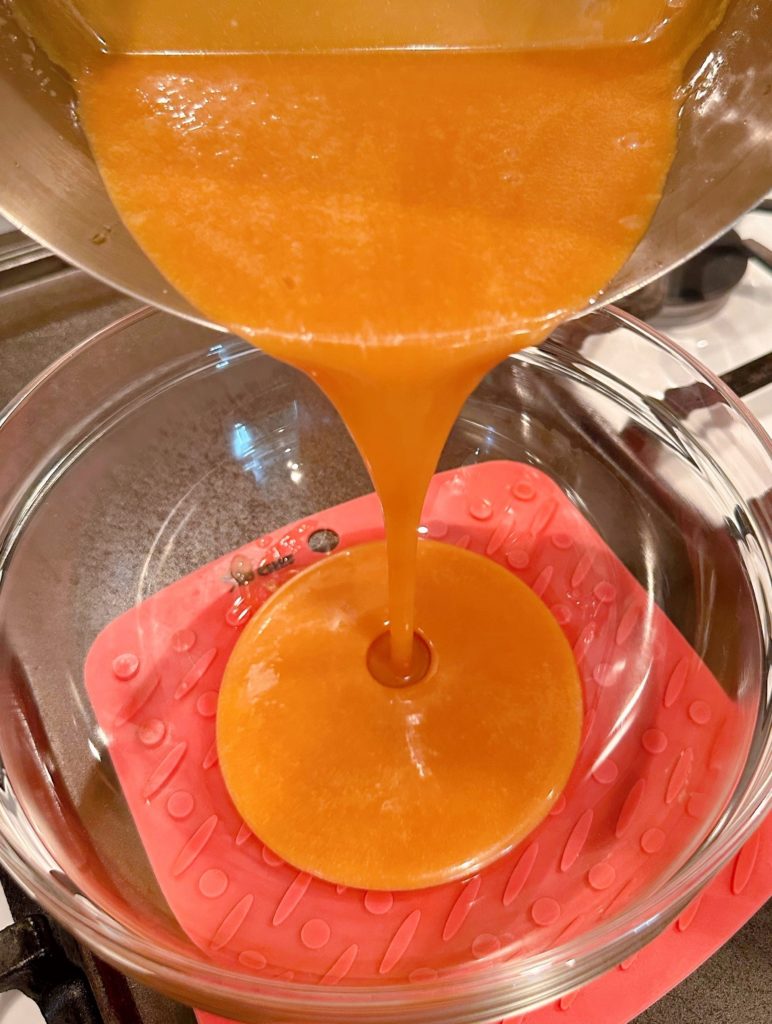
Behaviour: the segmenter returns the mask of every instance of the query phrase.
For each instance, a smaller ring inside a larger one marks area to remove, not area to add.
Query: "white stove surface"
[[[746,363],[772,350],[772,273],[752,258],[742,281],[719,311],[703,321],[667,329],[666,333],[691,354],[719,374]],[[43,1020],[41,1013],[32,1001],[18,993],[0,994],[0,1024],[40,1024]],[[752,237],[772,250],[772,216],[768,213],[752,212],[738,223],[738,230],[742,238]],[[768,432],[772,436],[772,383],[746,398],[746,403]],[[0,928],[12,920],[5,899],[0,890]]]
[[[714,315],[704,321],[665,329],[666,334],[717,374],[722,374],[735,367],[749,362],[772,350],[772,272],[752,258],[743,279],[730,295],[725,305]],[[742,238],[753,238],[772,250],[772,213],[751,212],[738,223],[737,230]],[[746,403],[768,432],[772,436],[772,383],[745,398]]]

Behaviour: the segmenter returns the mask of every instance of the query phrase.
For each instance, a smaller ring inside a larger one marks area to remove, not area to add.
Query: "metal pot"
[[[723,232],[772,188],[772,0],[731,0],[724,20],[694,55],[688,70],[678,148],[659,207],[644,239],[605,292],[604,301],[617,299],[662,274]],[[0,212],[56,253],[116,287],[161,308],[198,320],[198,314],[161,276],[126,230],[107,194],[75,115],[75,96],[66,75],[35,44],[13,16],[10,0],[0,2]]]

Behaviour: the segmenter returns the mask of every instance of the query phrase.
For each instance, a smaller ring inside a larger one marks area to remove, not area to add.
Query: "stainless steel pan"
[[[606,292],[608,302],[623,296],[675,265],[720,234],[772,188],[772,0],[733,0],[720,27],[709,36],[690,64],[677,154],[658,210],[645,238]],[[198,320],[197,312],[159,274],[128,233],[108,197],[75,116],[74,93],[64,73],[46,57],[14,19],[10,0],[0,2],[0,136],[0,210],[13,222],[61,256],[120,289],[164,309]]]

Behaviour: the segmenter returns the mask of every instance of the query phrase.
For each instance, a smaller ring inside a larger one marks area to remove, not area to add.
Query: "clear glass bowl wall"
[[[666,340],[622,313],[602,311],[560,330],[543,347],[513,355],[492,372],[467,402],[442,454],[441,469],[500,459],[527,462],[550,475],[691,644],[749,723],[726,780],[725,799],[694,827],[692,841],[667,859],[656,880],[558,944],[542,949],[520,934],[482,960],[459,961],[429,981],[351,975],[335,987],[256,976],[245,968],[216,962],[186,939],[162,897],[129,813],[83,686],[84,657],[101,628],[128,608],[192,570],[284,524],[370,491],[370,480],[335,411],[306,378],[236,339],[145,309],[118,322],[74,349],[29,386],[0,418],[0,667],[1,719],[0,860],[36,899],[107,960],[184,1002],[244,1020],[475,1022],[527,1011],[583,984],[618,963],[665,927],[758,824],[770,799],[772,697],[769,682],[770,600],[772,593],[772,464],[769,438],[719,382]],[[633,714],[646,689],[631,678],[628,697]]]

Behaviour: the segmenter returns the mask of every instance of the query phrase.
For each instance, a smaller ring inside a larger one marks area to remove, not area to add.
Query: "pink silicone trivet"
[[[258,974],[331,984],[383,977],[384,981],[422,979],[460,969],[465,962],[496,954],[505,945],[522,952],[545,949],[592,924],[653,884],[664,871],[693,850],[731,791],[750,734],[751,718],[729,699],[686,642],[566,497],[543,473],[516,463],[488,463],[435,477],[425,506],[423,531],[431,537],[473,549],[509,567],[538,593],[552,609],[574,648],[586,693],[585,739],[567,790],[546,821],[520,847],[465,882],[412,893],[365,893],[320,882],[282,862],[243,826],[225,791],[217,766],[213,723],[219,679],[240,629],[253,610],[290,573],[327,555],[314,553],[307,540],[321,528],[336,531],[344,547],[383,535],[380,507],[372,495],[333,509],[242,548],[239,553],[262,573],[235,595],[227,585],[231,554],[166,588],[109,625],[98,637],[86,661],[86,685],[137,827],[170,907],[191,939],[218,960],[239,963]],[[645,684],[636,715],[624,714],[633,693]]]

